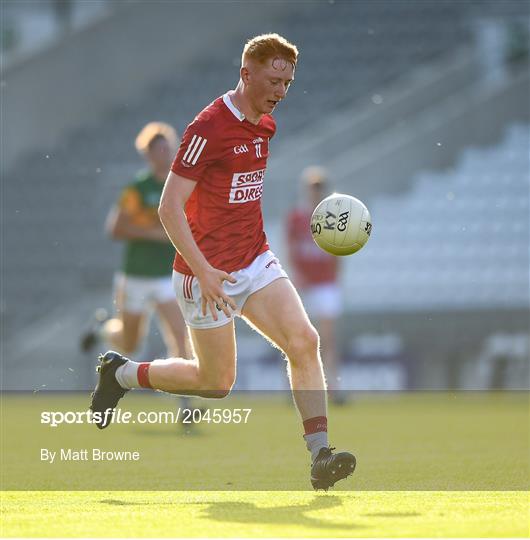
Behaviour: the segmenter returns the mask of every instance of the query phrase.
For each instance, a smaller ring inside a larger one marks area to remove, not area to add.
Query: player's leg
[[[170,357],[176,357],[191,358],[191,347],[189,342],[188,331],[184,319],[176,301],[174,299],[164,302],[160,302],[156,304],[156,310],[158,314],[164,342]]]
[[[107,320],[103,325],[101,332],[103,337],[108,344],[113,348],[124,354],[131,354],[137,349],[145,334],[145,329],[147,321],[147,317],[145,312],[137,312],[124,310],[122,309],[117,317]]]
[[[149,383],[151,387],[176,394],[220,398],[228,394],[233,385],[235,377],[236,354],[235,333],[233,319],[222,318],[214,321],[210,313],[205,317],[201,315],[201,293],[199,285],[195,278],[174,272],[172,287],[177,300],[178,309],[188,325],[192,348],[192,359],[174,358],[167,360],[155,360],[149,367]],[[172,315],[176,314],[173,310]]]
[[[97,309],[90,329],[81,337],[81,348],[85,351],[92,349],[100,340],[107,343],[113,348],[125,354],[131,354],[136,350],[145,333],[147,318],[147,295],[146,280],[131,277],[118,272],[115,277],[114,294],[114,301],[116,312],[115,317],[109,317],[105,309]]]
[[[192,288],[191,277],[178,274],[174,277],[177,300],[188,324],[194,328],[190,331],[195,355],[193,359],[179,358],[159,359],[152,362],[134,362],[113,351],[109,351],[100,357],[99,381],[92,398],[91,410],[105,413],[115,407],[121,397],[130,389],[143,387],[183,395],[194,395],[203,397],[218,398],[224,397],[229,393],[234,381],[235,375],[236,351],[233,319],[223,318],[214,321],[211,315],[205,317],[200,315],[201,293],[197,282]],[[112,415],[97,423],[98,427],[103,428],[109,425]]]
[[[336,390],[338,385],[337,361],[335,333],[335,327],[336,321],[334,318],[324,317],[320,317],[316,323],[320,337],[321,349],[321,354],[328,384],[328,388],[330,392]]]
[[[318,320],[317,325],[321,341],[321,353],[328,386],[328,395],[330,400],[337,405],[344,405],[347,400],[347,395],[345,391],[341,390],[341,386],[339,378],[339,370],[340,366],[339,359],[336,334],[337,318],[333,316],[323,316]]]
[[[201,313],[201,292],[197,280],[191,276],[173,272],[173,287],[179,307],[189,327],[195,355],[193,359],[177,357],[149,362],[133,362],[112,351],[101,357],[100,383],[103,378],[110,380],[109,393],[121,393],[114,384],[116,380],[121,389],[127,390],[142,387],[155,389],[177,394],[207,397],[225,397],[232,387],[235,374],[236,351],[233,318],[220,317],[215,321],[210,313],[204,317]],[[106,393],[100,389],[99,394]]]
[[[102,337],[102,330],[103,326],[110,318],[108,312],[105,308],[98,308],[92,315],[87,325],[80,337],[79,345],[81,350],[84,352],[88,352],[92,350]]]
[[[353,472],[356,462],[355,457],[347,452],[332,453],[333,449],[328,447],[327,434],[326,392],[324,376],[319,354],[319,339],[316,331],[309,321],[297,292],[288,279],[277,279],[248,297],[241,313],[251,324],[286,353],[289,363],[291,385],[294,398],[304,424],[306,444],[312,455],[311,482],[315,489],[327,489]]]
[[[302,420],[326,416],[326,396],[324,375],[319,355],[319,337],[307,316],[296,290],[288,279],[282,278],[275,281],[249,296],[242,310],[243,317],[282,350],[288,358],[290,379],[294,398]]]
[[[225,397],[230,391],[235,379],[236,351],[234,325],[233,321],[229,321],[223,326],[205,329],[190,329],[193,345],[194,358],[190,359],[178,357],[163,359],[157,359],[150,362],[134,362],[130,360],[121,361],[124,357],[110,350],[101,359],[103,366],[113,362],[118,359],[114,376],[120,386],[126,390],[143,387],[178,394],[217,398]]]
[[[190,329],[194,355],[193,360],[187,360],[180,358],[173,358],[165,360],[155,360],[150,364],[148,377],[151,388],[178,394],[201,396],[202,397],[221,398],[227,396],[235,382],[236,362],[236,349],[234,325],[232,320],[226,324],[217,328],[199,329]]]
[[[192,361],[181,358],[172,358],[150,362],[134,362],[113,351],[109,351],[100,357],[99,374],[99,381],[92,395],[91,410],[102,416],[95,422],[100,429],[107,427],[111,421],[114,409],[123,395],[132,388],[144,387],[176,394],[193,395],[210,398],[223,398],[231,391],[235,378],[236,352],[234,326],[233,319],[222,326],[205,329],[192,329],[191,334],[195,356]]]
[[[341,312],[341,297],[338,285],[333,283],[315,285],[305,290],[302,294],[303,303],[311,320],[315,325],[320,337],[320,350],[328,388],[328,396],[334,403],[343,403],[343,397],[339,391],[338,370],[339,371],[336,337],[335,331],[338,317]]]
[[[167,356],[173,358],[180,357],[185,359],[189,359],[193,358],[187,327],[181,311],[176,301],[171,279],[160,279],[156,299],[156,308],[163,339],[167,350]],[[178,400],[178,407],[181,409],[194,409],[190,396],[179,395]],[[186,425],[188,430],[193,424]]]

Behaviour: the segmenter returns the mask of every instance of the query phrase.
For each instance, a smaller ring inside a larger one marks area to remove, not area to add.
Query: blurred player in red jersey
[[[315,323],[320,336],[321,352],[331,399],[337,403],[343,403],[343,396],[339,391],[335,326],[342,311],[341,293],[338,281],[339,258],[326,253],[315,244],[310,232],[310,221],[313,210],[329,193],[328,176],[326,170],[321,167],[311,166],[304,170],[301,177],[303,206],[293,209],[287,217],[287,237],[289,260],[293,275],[293,280],[311,320]]]
[[[308,318],[298,295],[278,260],[270,250],[263,228],[261,200],[270,140],[274,136],[276,127],[271,113],[285,97],[294,76],[298,52],[295,46],[277,34],[267,34],[250,39],[244,47],[238,85],[206,107],[187,128],[165,185],[159,209],[160,218],[177,251],[174,263],[173,281],[178,301],[189,329],[195,355],[193,360],[173,358],[145,363],[133,362],[111,351],[100,357],[100,378],[92,398],[91,409],[99,414],[115,407],[119,399],[131,388],[146,387],[174,393],[220,398],[228,395],[236,379],[236,355],[234,315],[241,316],[286,354],[294,399],[304,425],[306,445],[312,456],[311,481],[314,488],[327,489],[353,472],[356,458],[348,452],[334,453],[328,444],[326,390],[319,350],[319,337]],[[107,414],[97,425],[102,429],[111,423]]]

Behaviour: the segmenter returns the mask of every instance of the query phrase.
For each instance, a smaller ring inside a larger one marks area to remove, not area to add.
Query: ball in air
[[[350,255],[360,250],[366,243],[370,237],[372,226],[370,212],[361,200],[346,194],[334,193],[321,201],[314,210],[311,220],[311,232],[314,240],[319,247],[328,253],[338,256]]]

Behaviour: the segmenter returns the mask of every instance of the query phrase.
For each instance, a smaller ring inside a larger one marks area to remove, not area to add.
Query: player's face
[[[249,95],[254,109],[260,114],[271,113],[275,107],[286,95],[290,85],[294,79],[294,66],[282,58],[276,57],[269,59],[264,65],[258,64],[253,65],[248,87]]]
[[[324,184],[320,183],[309,184],[308,189],[309,202],[312,208],[317,206],[324,197]]]
[[[170,145],[164,137],[159,137],[152,142],[145,154],[147,160],[153,169],[158,170],[169,167],[172,159],[172,150]]]

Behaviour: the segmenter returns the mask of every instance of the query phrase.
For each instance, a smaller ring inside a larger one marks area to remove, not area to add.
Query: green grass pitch
[[[329,407],[332,442],[340,448],[353,449],[359,461],[355,474],[327,493],[311,491],[308,479],[308,457],[300,436],[299,419],[284,395],[269,399],[237,395],[222,402],[208,401],[210,407],[252,406],[251,422],[246,426],[200,426],[190,435],[173,425],[113,426],[103,432],[90,425],[52,427],[39,425],[39,410],[86,410],[87,395],[8,395],[2,397],[2,449],[1,537],[469,537],[529,537],[529,455],[528,394],[520,392],[501,394],[364,394],[345,407]],[[142,452],[142,461],[132,464],[40,464],[37,454],[39,447],[73,447],[136,448]],[[176,404],[166,397],[138,394],[123,399],[123,410],[168,410]]]

